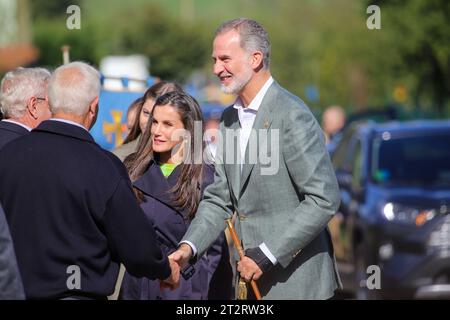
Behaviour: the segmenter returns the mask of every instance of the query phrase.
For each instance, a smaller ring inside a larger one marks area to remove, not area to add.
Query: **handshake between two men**
[[[167,279],[161,281],[160,287],[167,288],[174,290],[178,288],[180,284],[180,272],[186,280],[188,278],[193,274],[193,267],[188,264],[193,255],[191,247],[187,243],[182,243],[175,252],[168,256],[172,273]],[[240,274],[240,277],[247,282],[256,281],[262,276],[263,272],[255,261],[247,256],[242,256],[237,265],[237,270]]]

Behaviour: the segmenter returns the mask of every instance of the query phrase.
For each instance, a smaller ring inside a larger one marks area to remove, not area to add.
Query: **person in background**
[[[18,68],[7,73],[2,80],[0,87],[0,108],[4,118],[0,122],[0,149],[9,142],[27,133],[37,126],[44,120],[49,119],[51,116],[47,98],[47,87],[50,76],[50,72],[42,68]]]
[[[322,116],[322,126],[325,136],[328,151],[331,156],[340,140],[342,133],[341,131],[345,124],[346,120],[346,116],[343,108],[338,105],[333,105],[326,108]],[[340,234],[344,218],[341,212],[338,210],[329,222],[328,227],[330,231],[334,247],[336,257],[341,257],[345,255],[345,248],[339,240],[338,235]]]
[[[172,91],[184,91],[178,84],[172,82],[160,81],[149,88],[142,97],[135,101],[130,108],[134,105],[136,105],[136,110],[134,119],[128,135],[125,139],[122,146],[119,147],[112,151],[121,161],[124,161],[127,156],[135,152],[141,135],[145,130],[146,126],[156,98],[164,93]]]
[[[126,119],[127,121],[126,126],[127,124],[127,136],[124,141],[122,145],[112,150],[112,153],[118,157],[122,162],[129,154],[134,153],[138,142],[139,135],[132,134],[133,129],[138,118],[139,118],[139,114],[141,110],[144,103],[144,97],[139,97],[129,106]]]
[[[0,300],[23,300],[25,297],[21,277],[17,265],[15,253],[8,226],[1,204],[0,205]]]
[[[322,127],[325,134],[326,144],[329,144],[333,136],[337,133],[344,127],[346,119],[345,113],[342,107],[337,105],[333,105],[326,108],[322,116]]]
[[[142,96],[134,101],[133,102],[129,107],[127,111],[126,117],[126,121],[127,135],[128,136],[132,129],[135,121],[138,110],[140,110],[144,101]]]
[[[203,163],[202,158],[204,149],[202,139],[196,140],[194,129],[197,121],[202,126],[203,120],[201,110],[197,102],[190,96],[179,91],[172,91],[158,98],[154,104],[149,123],[136,152],[125,160],[126,165],[142,208],[150,221],[154,222],[159,242],[167,255],[174,251],[195,215],[205,187],[213,181],[213,168]],[[121,288],[120,299],[138,299],[142,300],[169,299],[230,299],[232,290],[232,274],[226,240],[223,233],[214,241],[213,246],[203,258],[183,271],[184,278],[180,278],[180,286],[177,290],[169,291],[160,285],[158,281],[134,277],[126,273]],[[200,143],[200,148],[193,145]],[[215,273],[220,269],[220,274]]]

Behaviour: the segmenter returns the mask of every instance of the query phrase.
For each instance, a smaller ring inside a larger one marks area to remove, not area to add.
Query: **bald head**
[[[98,98],[100,91],[100,76],[97,70],[85,63],[81,62],[72,62],[56,69],[50,79],[48,87],[50,108],[53,114],[68,114],[76,116],[84,116],[89,110],[89,108],[93,101]]]

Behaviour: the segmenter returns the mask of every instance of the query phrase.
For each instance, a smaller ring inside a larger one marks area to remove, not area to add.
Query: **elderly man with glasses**
[[[7,73],[2,80],[0,87],[0,106],[4,119],[0,121],[0,149],[9,142],[27,133],[39,125],[42,121],[50,118],[51,114],[47,99],[47,87],[50,76],[50,72],[42,68],[18,68]]]

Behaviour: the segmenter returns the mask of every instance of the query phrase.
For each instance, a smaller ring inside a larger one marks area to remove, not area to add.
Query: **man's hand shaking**
[[[189,261],[192,256],[192,250],[190,246],[188,244],[182,243],[177,250],[170,255],[169,258],[171,258],[178,264],[180,268],[182,268],[186,267],[189,263]]]
[[[172,290],[174,290],[178,288],[180,284],[180,267],[177,262],[175,262],[169,255],[169,260],[170,266],[172,271],[170,276],[166,279],[160,282],[160,287],[163,288],[168,288]]]

